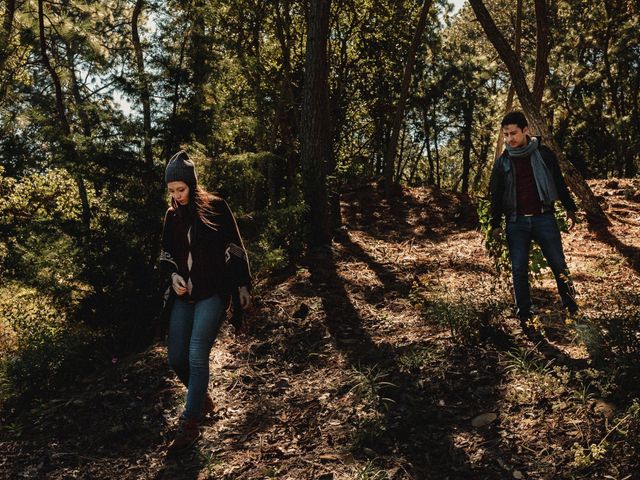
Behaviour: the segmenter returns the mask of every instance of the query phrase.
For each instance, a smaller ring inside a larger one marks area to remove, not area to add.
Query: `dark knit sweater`
[[[542,213],[543,209],[543,205],[538,192],[534,175],[533,169],[531,165],[531,158],[527,156],[528,157],[512,158],[515,169],[516,191],[517,211],[518,215],[529,215]]]
[[[185,281],[191,280],[192,288],[190,295],[184,295],[187,299],[196,301],[207,298],[215,294],[227,295],[240,286],[250,287],[251,278],[248,260],[235,220],[227,204],[222,198],[210,196],[210,207],[214,213],[206,218],[214,224],[215,229],[205,225],[197,216],[193,218],[184,211],[178,211],[172,207],[167,210],[164,222],[160,263],[163,273],[168,277],[175,272],[182,276]],[[192,263],[190,270],[188,264],[189,253],[191,253]]]

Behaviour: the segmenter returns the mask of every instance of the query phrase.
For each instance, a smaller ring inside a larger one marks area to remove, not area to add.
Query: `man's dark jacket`
[[[506,149],[501,156],[496,159],[492,170],[489,189],[490,195],[491,228],[500,228],[502,215],[506,216],[508,221],[515,221],[517,214],[517,207],[515,177],[515,166]],[[555,154],[545,145],[540,145],[538,149],[545,164],[551,173],[558,195],[559,199],[566,210],[574,213],[577,209],[564,180]],[[543,204],[541,213],[553,211],[553,204]]]

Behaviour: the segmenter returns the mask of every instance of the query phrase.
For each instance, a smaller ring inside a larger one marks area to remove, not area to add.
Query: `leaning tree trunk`
[[[414,66],[417,49],[426,28],[426,19],[433,0],[423,0],[423,4],[421,10],[417,26],[408,51],[403,75],[400,96],[397,103],[389,141],[385,150],[384,169],[384,181],[387,194],[391,193],[394,180],[393,176],[400,132],[403,123],[405,107]]]
[[[137,84],[143,109],[143,132],[144,136],[143,143],[143,153],[146,164],[150,167],[153,165],[152,142],[151,116],[150,95],[148,80],[145,69],[143,53],[138,30],[139,18],[144,4],[144,0],[137,0],[133,11],[131,24],[132,28],[132,41],[134,49],[137,78]]]
[[[305,74],[302,111],[301,134],[301,150],[304,194],[308,209],[306,234],[308,247],[314,247],[330,243],[327,201],[326,176],[325,169],[331,154],[331,130],[329,118],[328,61],[327,48],[329,29],[330,0],[313,0],[309,5],[305,65]]]
[[[531,129],[538,134],[543,136],[549,146],[556,154],[568,184],[578,198],[587,215],[587,220],[592,226],[609,225],[609,221],[585,180],[575,167],[568,161],[552,136],[531,92],[528,87],[523,69],[514,52],[509,46],[484,4],[482,0],[469,0],[477,18],[486,34],[501,58],[506,65],[521,105],[528,119]]]
[[[539,110],[541,108],[545,85],[549,70],[548,55],[550,51],[550,45],[549,41],[550,33],[546,0],[535,0],[536,26],[536,41],[536,62],[533,92],[534,100]]]
[[[71,137],[71,130],[66,113],[62,88],[60,78],[50,61],[46,46],[46,39],[44,21],[43,0],[38,0],[38,16],[40,48],[41,57],[44,67],[48,72],[54,84],[57,116],[63,134],[61,139],[61,143],[68,161],[73,168],[77,168],[79,164],[79,158],[76,146]],[[74,176],[78,188],[82,209],[82,223],[85,235],[89,233],[91,215],[87,192],[84,180],[79,173],[75,173]]]
[[[517,0],[517,6],[516,11],[514,43],[515,53],[518,62],[520,61],[521,53],[521,42],[522,22],[523,0]],[[505,115],[512,110],[515,92],[513,82],[511,82],[509,87],[504,111]],[[496,158],[502,154],[504,142],[502,131],[499,131],[497,139],[494,158]]]

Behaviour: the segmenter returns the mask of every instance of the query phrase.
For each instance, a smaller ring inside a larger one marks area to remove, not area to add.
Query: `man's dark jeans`
[[[521,320],[531,318],[531,300],[528,277],[529,255],[532,240],[536,241],[540,247],[545,258],[555,277],[558,289],[563,305],[569,312],[574,313],[578,308],[574,298],[575,292],[566,263],[563,251],[560,232],[553,212],[531,216],[517,216],[516,222],[507,222],[506,237],[511,261],[514,292],[518,316]]]

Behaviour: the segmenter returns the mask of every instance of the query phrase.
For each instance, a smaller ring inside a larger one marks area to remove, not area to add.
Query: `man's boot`
[[[191,419],[185,419],[181,421],[175,437],[168,447],[168,453],[178,453],[188,449],[194,445],[200,436],[199,423],[197,420]]]
[[[214,403],[212,399],[210,394],[207,392],[205,396],[205,398],[202,413],[203,416],[212,416],[215,414],[215,410]]]

